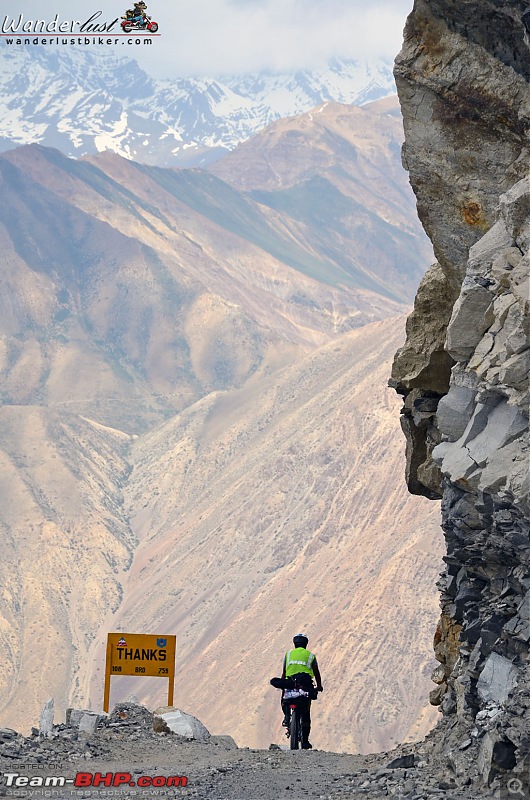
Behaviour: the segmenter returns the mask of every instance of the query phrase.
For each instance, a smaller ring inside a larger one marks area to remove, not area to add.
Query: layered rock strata
[[[495,786],[514,771],[530,783],[530,765],[525,763],[530,747],[530,516],[528,473],[530,450],[528,435],[530,179],[530,51],[521,19],[524,2],[417,0],[406,26],[404,47],[396,62],[396,78],[405,124],[404,158],[417,199],[419,215],[432,241],[438,262],[423,280],[407,329],[407,342],[395,359],[391,383],[405,398],[401,424],[407,437],[407,479],[411,492],[442,498],[442,517],[447,546],[446,567],[441,577],[442,616],[435,638],[435,655],[440,662],[431,699],[444,713],[438,744],[456,774],[472,773]]]

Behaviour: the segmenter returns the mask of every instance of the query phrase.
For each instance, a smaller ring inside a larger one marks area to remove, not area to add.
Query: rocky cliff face
[[[411,492],[441,498],[447,550],[445,573],[441,577],[442,617],[435,636],[435,654],[441,665],[432,677],[438,685],[430,697],[444,712],[439,736],[432,739],[458,775],[478,773],[480,779],[495,786],[514,771],[529,782],[529,769],[525,762],[530,746],[530,585],[528,395],[529,342],[530,142],[530,46],[521,18],[526,3],[492,0],[454,3],[449,0],[417,0],[405,30],[405,40],[395,71],[405,124],[404,158],[417,199],[419,215],[432,241],[438,261],[424,277],[409,321],[407,343],[395,357],[391,383],[405,398],[402,421],[408,444],[407,479]]]

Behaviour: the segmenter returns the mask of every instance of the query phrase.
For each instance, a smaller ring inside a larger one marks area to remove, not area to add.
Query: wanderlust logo
[[[23,12],[15,16],[5,15],[2,21],[0,37],[27,37],[36,36],[38,39],[6,39],[8,44],[14,44],[47,42],[45,38],[39,39],[38,37],[52,37],[57,36],[56,43],[89,43],[86,39],[64,39],[59,36],[66,34],[83,35],[110,34],[114,37],[126,36],[133,31],[137,31],[145,33],[157,34],[159,25],[147,13],[147,4],[142,0],[135,2],[133,8],[126,10],[122,16],[111,19],[105,18],[104,12],[100,10],[93,13],[86,20],[70,19],[63,19],[59,13],[55,14],[53,18],[27,19]],[[93,36],[90,43],[113,43],[113,39],[98,39]]]
[[[6,15],[2,23],[2,34],[8,35],[13,34],[43,34],[74,33],[78,34],[119,32],[119,18],[109,21],[102,21],[103,11],[96,11],[85,21],[71,19],[62,21],[58,12],[51,20],[39,19],[25,19],[23,12],[16,17]]]

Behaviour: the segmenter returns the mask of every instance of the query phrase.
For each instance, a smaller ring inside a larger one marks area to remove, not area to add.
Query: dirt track
[[[402,746],[397,751],[368,756],[341,754],[319,751],[260,750],[238,749],[229,737],[212,737],[208,742],[199,742],[172,735],[156,733],[150,728],[135,725],[112,728],[102,727],[89,737],[71,737],[70,732],[62,731],[50,739],[35,736],[29,739],[17,738],[8,745],[13,757],[8,758],[5,746],[0,762],[3,778],[0,795],[15,797],[50,797],[56,800],[74,798],[102,798],[160,800],[180,797],[201,800],[305,800],[309,798],[332,800],[362,798],[369,800],[391,797],[401,800],[454,799],[475,800],[486,793],[476,791],[462,779],[444,773],[443,766],[429,761],[428,748],[415,746],[415,767],[389,768],[391,760],[413,751],[412,747]],[[126,784],[119,788],[105,786],[95,787],[34,788],[36,784],[16,787],[14,779],[6,779],[5,772],[30,778],[38,775],[75,777],[78,772],[93,773],[130,773]],[[138,788],[139,776],[186,776],[186,787],[160,788]]]

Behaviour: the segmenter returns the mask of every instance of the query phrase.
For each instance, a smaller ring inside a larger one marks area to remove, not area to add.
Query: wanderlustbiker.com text
[[[152,39],[144,37],[134,39],[121,37],[88,37],[66,38],[61,37],[45,38],[33,37],[35,38],[8,38],[2,37],[7,45],[17,46],[30,45],[67,45],[71,46],[76,45],[84,46],[95,45],[117,45],[121,43],[123,45],[152,45]]]

